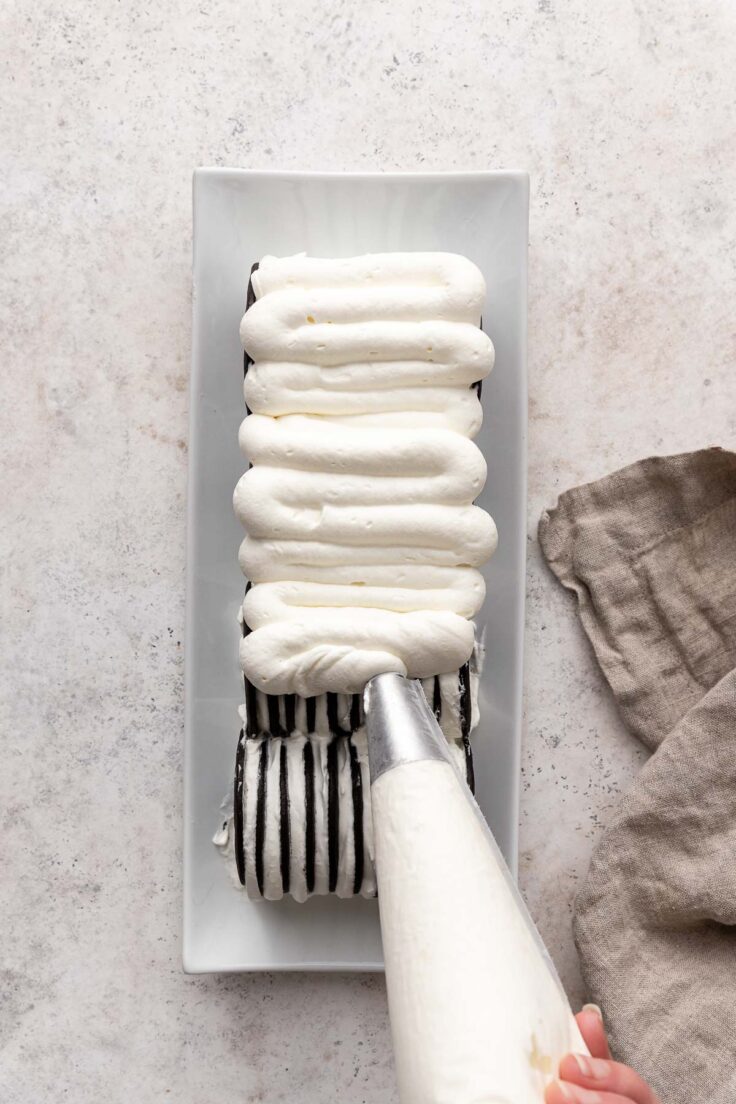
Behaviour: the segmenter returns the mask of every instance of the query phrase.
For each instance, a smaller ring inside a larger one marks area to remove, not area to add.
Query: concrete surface
[[[382,979],[370,977],[184,977],[180,970],[182,659],[190,297],[190,174],[196,164],[315,169],[528,168],[532,177],[530,300],[529,583],[521,882],[575,1004],[583,999],[570,932],[570,907],[593,844],[643,757],[616,715],[567,600],[542,567],[535,538],[538,514],[561,490],[645,455],[734,442],[735,129],[734,6],[727,0],[694,6],[689,0],[562,0],[309,2],[114,3],[73,0],[56,7],[11,0],[0,17],[2,148],[1,230],[3,369],[0,441],[4,470],[0,561],[3,677],[2,1044],[0,1095],[5,1104],[292,1101],[384,1104],[395,1099]]]

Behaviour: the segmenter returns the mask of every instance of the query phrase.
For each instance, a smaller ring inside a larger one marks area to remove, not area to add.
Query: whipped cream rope
[[[481,406],[472,384],[487,375],[493,366],[493,344],[478,327],[485,288],[481,273],[469,260],[450,254],[382,254],[344,260],[265,257],[252,277],[256,300],[239,327],[243,344],[252,360],[245,381],[245,399],[252,413],[241,426],[240,445],[253,466],[238,482],[234,498],[236,512],[248,533],[239,551],[242,569],[252,584],[242,612],[251,631],[241,642],[241,665],[255,687],[272,694],[358,693],[377,672],[392,671],[419,678],[456,671],[470,656],[474,640],[472,618],[484,600],[484,582],[477,569],[493,552],[497,538],[492,518],[472,503],[484,485],[487,465],[471,439],[481,424]]]

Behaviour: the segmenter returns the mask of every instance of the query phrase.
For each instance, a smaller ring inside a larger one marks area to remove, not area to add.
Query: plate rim
[[[530,175],[527,170],[513,168],[503,169],[443,170],[422,172],[411,170],[407,171],[353,170],[341,171],[337,170],[257,169],[210,165],[196,167],[193,171],[193,181],[209,176],[230,175],[266,179],[291,179],[295,178],[312,180],[353,179],[405,180],[410,179],[431,181],[438,180],[445,181],[475,179],[506,179],[523,181],[529,183]]]
[[[191,358],[188,397],[188,454],[186,500],[184,650],[183,673],[184,721],[183,744],[182,870],[181,952],[183,972],[192,975],[219,973],[380,973],[384,971],[383,961],[309,961],[244,962],[217,967],[202,963],[191,929],[192,871],[193,860],[190,851],[190,829],[194,804],[194,774],[192,763],[194,749],[193,696],[189,689],[193,682],[194,659],[191,644],[194,627],[194,554],[197,508],[200,496],[195,475],[199,461],[199,440],[195,427],[199,407],[194,397],[202,377],[199,350],[201,336],[197,305],[197,190],[209,178],[232,179],[329,181],[333,180],[402,182],[409,181],[456,183],[471,181],[507,181],[519,186],[526,236],[522,250],[519,275],[519,303],[522,318],[518,350],[522,403],[519,448],[521,455],[519,532],[514,534],[520,554],[515,616],[518,627],[515,654],[516,684],[512,695],[518,724],[518,739],[514,742],[513,757],[516,780],[510,802],[516,826],[508,862],[515,881],[518,873],[518,835],[521,789],[527,545],[528,473],[528,242],[530,194],[530,173],[522,168],[421,171],[258,169],[211,165],[196,167],[192,173],[192,303]]]

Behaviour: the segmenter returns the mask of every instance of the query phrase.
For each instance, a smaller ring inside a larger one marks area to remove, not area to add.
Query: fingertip
[[[576,1055],[571,1053],[566,1055],[560,1060],[558,1073],[560,1079],[563,1081],[583,1084],[585,1078],[585,1074],[581,1067]]]
[[[548,1084],[545,1090],[544,1100],[545,1104],[568,1104],[568,1099],[565,1095],[558,1080],[556,1080]]]
[[[596,1006],[586,1006],[575,1017],[583,1039],[591,1055],[600,1058],[610,1058],[611,1056],[604,1026],[600,1011]]]

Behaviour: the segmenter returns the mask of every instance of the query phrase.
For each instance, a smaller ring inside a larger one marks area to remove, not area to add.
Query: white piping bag
[[[395,674],[384,674],[370,681],[365,694],[377,880],[390,1016],[401,1104],[542,1104],[545,1086],[557,1075],[558,1062],[567,1052],[587,1053],[559,978],[478,806],[449,756],[447,744],[418,684]]]

